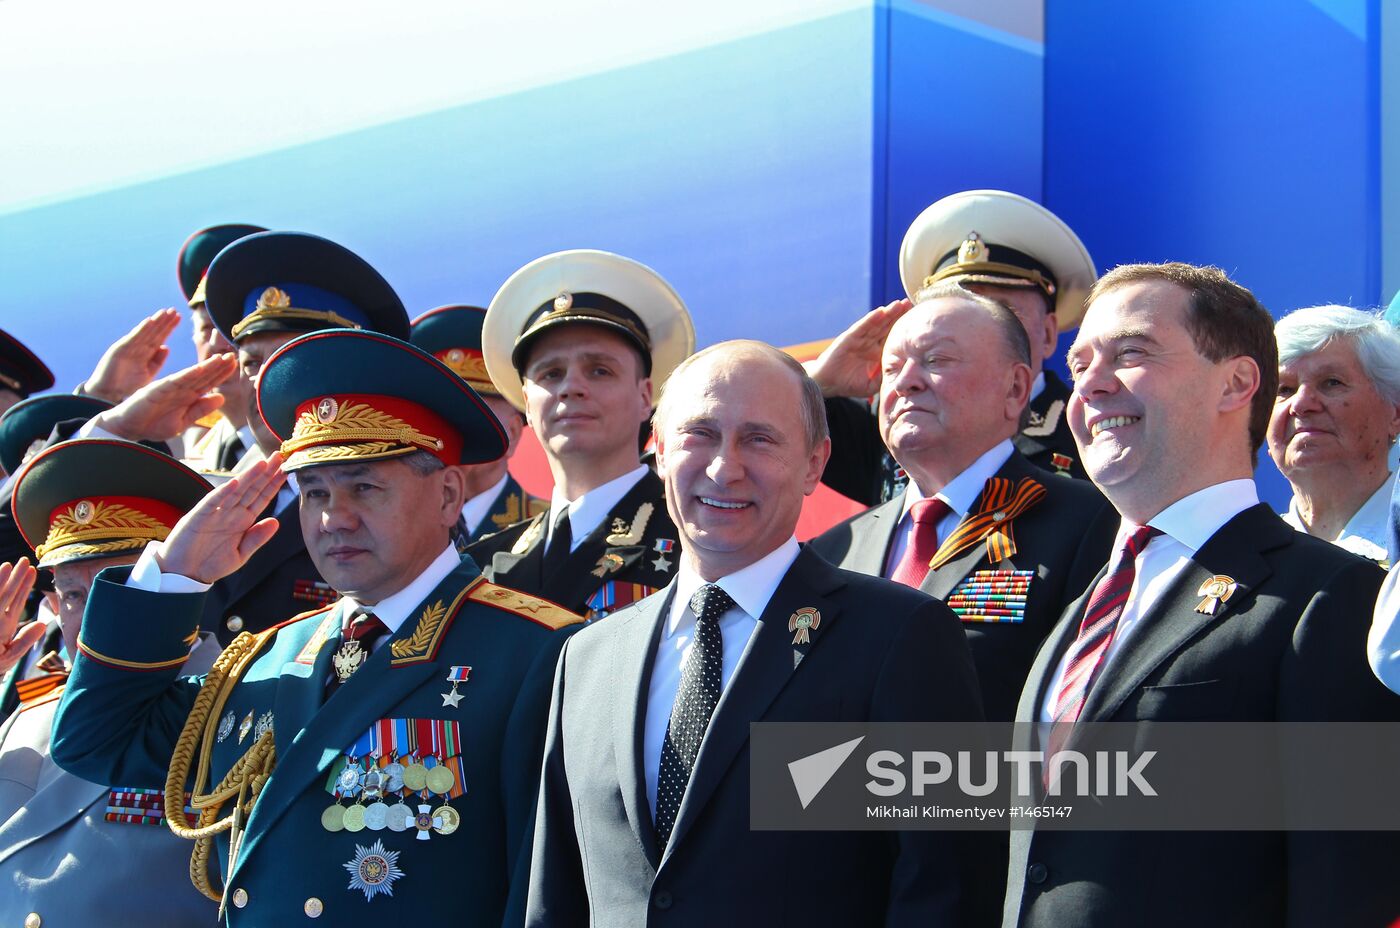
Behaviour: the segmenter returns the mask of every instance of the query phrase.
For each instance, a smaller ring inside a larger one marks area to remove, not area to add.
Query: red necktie
[[[1065,669],[1053,706],[1054,727],[1049,738],[1050,754],[1059,749],[1077,720],[1108,648],[1114,637],[1117,622],[1127,602],[1135,577],[1136,558],[1152,537],[1162,533],[1157,529],[1146,526],[1137,528],[1115,552],[1107,571],[1090,595],[1077,637],[1069,649]]]
[[[950,507],[937,497],[917,501],[910,508],[909,514],[914,527],[901,557],[889,579],[919,589],[929,570],[929,564],[939,549],[938,523],[951,512]]]

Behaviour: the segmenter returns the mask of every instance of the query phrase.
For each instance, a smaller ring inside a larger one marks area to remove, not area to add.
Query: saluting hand
[[[280,453],[275,453],[209,493],[175,525],[170,534],[154,551],[162,572],[181,575],[203,583],[212,583],[236,571],[246,563],[253,553],[275,535],[279,524],[275,517],[258,518],[275,497],[285,478],[280,469],[283,459]]]
[[[133,441],[169,439],[179,434],[205,416],[222,406],[225,398],[210,391],[235,373],[237,366],[237,356],[231,353],[217,355],[147,385],[113,408],[100,413],[94,420],[95,425],[119,437]]]
[[[42,640],[47,628],[40,622],[31,622],[16,631],[28,594],[32,589],[38,572],[25,557],[14,563],[0,563],[0,674],[7,672],[18,663],[26,653]]]
[[[837,337],[817,359],[805,363],[808,374],[820,385],[824,397],[869,397],[878,392],[881,377],[880,364],[885,340],[894,323],[913,307],[912,300],[902,299],[872,310]]]
[[[89,394],[116,404],[125,400],[141,388],[150,383],[168,358],[169,349],[165,342],[180,322],[180,315],[174,308],[165,308],[140,321],[133,329],[107,349],[84,386],[83,391]]]

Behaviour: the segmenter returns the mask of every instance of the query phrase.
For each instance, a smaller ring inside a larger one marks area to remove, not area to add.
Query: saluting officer
[[[655,271],[630,259],[602,251],[576,250],[544,256],[509,277],[490,304],[483,329],[483,348],[490,377],[510,404],[524,413],[543,446],[555,482],[549,511],[468,546],[468,552],[495,582],[538,595],[593,618],[604,616],[665,586],[674,575],[680,537],[666,509],[661,481],[640,461],[639,433],[671,371],[693,350],[695,333],[681,297]]]
[[[1049,210],[1023,197],[997,189],[960,192],[935,202],[916,218],[904,237],[900,254],[900,276],[909,298],[873,310],[846,330],[807,368],[825,394],[834,450],[822,482],[864,505],[874,505],[901,495],[908,477],[885,449],[866,399],[879,391],[880,352],[892,325],[911,308],[925,286],[955,280],[966,288],[1008,305],[1025,327],[1030,343],[1032,384],[1027,420],[1013,440],[1017,450],[1035,465],[1053,473],[1081,478],[1086,476],[1064,416],[1070,391],[1061,379],[1042,364],[1055,349],[1059,333],[1076,329],[1083,314],[1083,303],[1097,275],[1091,257],[1074,232]]]
[[[467,494],[457,540],[459,547],[536,515],[548,508],[548,503],[525,492],[508,470],[508,464],[516,449],[525,424],[524,415],[504,399],[487,372],[481,346],[485,309],[467,305],[447,305],[430,310],[412,321],[410,342],[435,356],[469,384],[498,418],[507,433],[508,445],[505,455],[496,461],[466,466],[463,470]]]
[[[130,570],[105,572],[94,584],[73,674],[55,726],[55,758],[85,778],[165,785],[168,794],[191,782],[202,828],[176,821],[177,832],[196,838],[192,875],[203,892],[222,901],[230,925],[281,925],[322,916],[330,923],[507,925],[522,919],[532,822],[553,668],[567,628],[580,618],[541,600],[488,583],[449,543],[465,495],[460,465],[496,459],[506,448],[500,424],[465,382],[421,349],[377,333],[341,330],[309,333],[269,357],[259,382],[259,405],[267,427],[282,441],[278,452],[213,491]],[[276,519],[259,517],[282,481],[280,467],[298,476],[302,533],[319,569],[344,596],[336,604],[233,642],[204,681],[179,675],[185,641],[200,619],[203,590],[241,565],[278,530]],[[131,615],[142,616],[143,635],[132,637],[122,627]]]
[[[112,926],[198,926],[212,923],[216,906],[191,888],[186,873],[187,844],[171,834],[164,821],[164,798],[157,784],[131,782],[119,777],[84,780],[57,767],[50,753],[53,723],[63,686],[25,700],[0,733],[0,924],[27,926],[101,923]],[[16,479],[12,503],[21,530],[34,549],[39,567],[54,571],[55,592],[47,595],[56,603],[65,650],[74,654],[93,577],[106,567],[132,564],[146,543],[166,538],[177,520],[212,488],[203,478],[165,454],[125,441],[82,440],[60,443],[37,454]],[[220,649],[212,635],[196,631],[174,644],[189,673],[209,670]],[[115,617],[112,632],[137,641],[143,634],[145,615],[135,612]],[[35,570],[20,560],[0,584],[14,592]]]

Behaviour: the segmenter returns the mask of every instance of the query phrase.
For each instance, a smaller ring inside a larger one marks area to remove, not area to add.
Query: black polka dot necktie
[[[681,679],[662,748],[658,780],[655,821],[659,847],[664,850],[669,841],[684,794],[691,777],[704,735],[721,694],[722,686],[722,635],[718,619],[736,604],[726,592],[715,584],[705,584],[692,597],[688,606],[697,619],[694,642],[682,665]]]

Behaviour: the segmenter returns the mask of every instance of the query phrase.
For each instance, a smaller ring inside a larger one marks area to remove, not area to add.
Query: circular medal
[[[428,770],[420,763],[414,763],[404,767],[403,778],[404,787],[414,792],[422,791],[427,785],[428,779]]]
[[[382,802],[375,802],[365,807],[364,816],[365,827],[373,831],[379,831],[386,827],[389,807]]]
[[[440,795],[448,793],[455,784],[456,779],[451,769],[444,765],[440,764],[426,771],[426,787],[432,792]]]
[[[334,804],[323,811],[321,818],[321,822],[324,829],[330,832],[337,832],[344,829],[344,807],[338,804]]]
[[[363,830],[366,824],[365,807],[359,804],[346,807],[344,815],[344,829],[350,832],[357,832]]]
[[[404,766],[394,761],[381,769],[381,773],[384,778],[383,790],[387,793],[396,793],[404,788],[403,778],[405,770]]]
[[[461,820],[455,809],[448,805],[444,805],[434,810],[432,814],[434,823],[433,830],[441,835],[449,835],[456,831]]]
[[[406,830],[413,821],[414,816],[408,805],[399,802],[387,807],[385,827],[394,832],[401,832]]]

